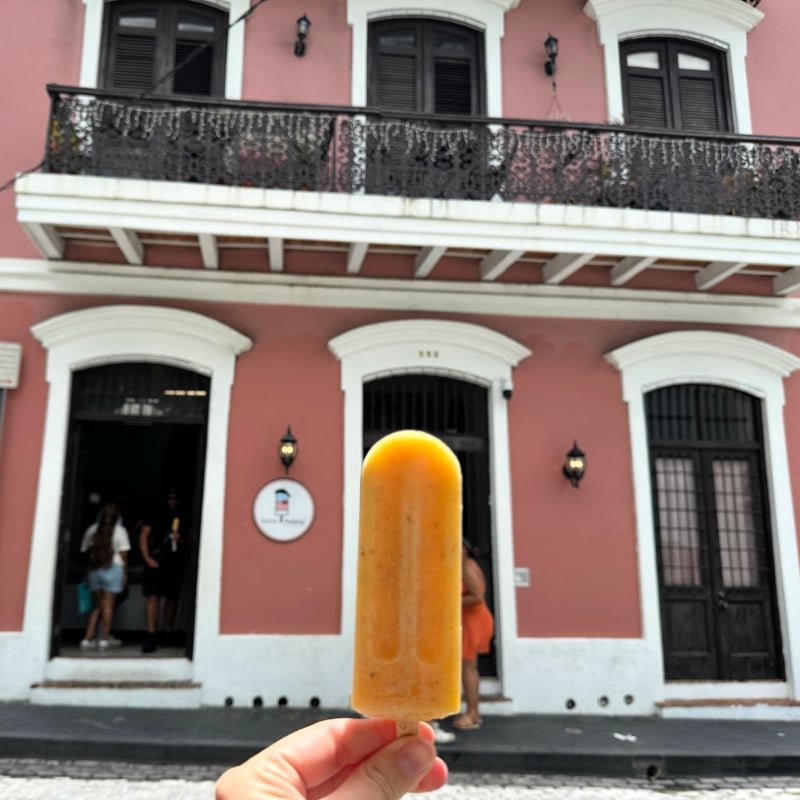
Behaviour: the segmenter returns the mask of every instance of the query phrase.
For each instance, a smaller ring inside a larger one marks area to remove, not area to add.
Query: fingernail
[[[432,761],[430,749],[422,741],[416,740],[412,740],[405,744],[396,754],[396,763],[398,768],[405,777],[410,778],[417,776],[430,767]]]

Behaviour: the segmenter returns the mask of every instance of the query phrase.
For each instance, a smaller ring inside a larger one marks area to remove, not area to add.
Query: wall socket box
[[[514,567],[514,585],[518,588],[526,588],[530,586],[530,570],[526,567]]]

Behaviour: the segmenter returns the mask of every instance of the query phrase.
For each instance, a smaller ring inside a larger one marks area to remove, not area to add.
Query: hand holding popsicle
[[[457,458],[441,440],[425,432],[408,430],[392,433],[377,442],[367,454],[362,469],[358,578],[352,707],[367,716],[396,720],[399,734],[416,730],[415,722],[448,716],[460,709],[461,621],[461,473]]]
[[[396,739],[394,723],[386,720],[334,719],[317,723],[290,734],[238,766],[223,773],[215,788],[215,800],[323,800],[399,800],[405,793],[432,791],[441,787],[447,780],[447,766],[434,754],[433,732],[429,726],[421,724],[418,736]]]

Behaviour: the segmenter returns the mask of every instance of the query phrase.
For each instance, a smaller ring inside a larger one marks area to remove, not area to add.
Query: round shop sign
[[[304,534],[312,524],[314,516],[314,504],[312,496],[305,486],[292,479],[285,478],[271,481],[262,488],[256,496],[253,508],[254,520],[259,530],[270,539],[283,542],[295,540]]]

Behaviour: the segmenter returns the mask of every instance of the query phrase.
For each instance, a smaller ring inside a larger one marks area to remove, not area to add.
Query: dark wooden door
[[[468,126],[461,118],[483,114],[485,106],[483,35],[478,30],[451,22],[430,18],[391,18],[370,23],[368,37],[368,105],[381,109],[386,124],[368,128],[366,142],[366,192],[409,197],[431,197],[447,199],[488,199],[496,190],[496,182],[489,168],[489,137],[484,126]],[[454,123],[409,120],[408,113],[459,117]]]
[[[723,387],[686,385],[657,390],[646,397],[649,431],[660,592],[665,675],[668,680],[759,680],[784,678],[775,596],[775,583],[767,504],[759,404],[754,397]]]
[[[461,465],[463,480],[463,534],[480,552],[478,559],[487,580],[487,603],[494,612],[493,565],[489,487],[488,397],[487,388],[464,381],[433,375],[397,375],[368,382],[364,384],[363,431],[365,452],[381,437],[395,430],[404,429],[423,430],[440,438],[454,451]],[[479,658],[479,668],[482,675],[497,676],[494,642],[490,654]]]
[[[728,87],[725,54],[718,49],[685,40],[645,38],[624,42],[620,48],[626,123],[638,127],[651,127],[704,132],[726,132],[732,130],[730,94]]]

